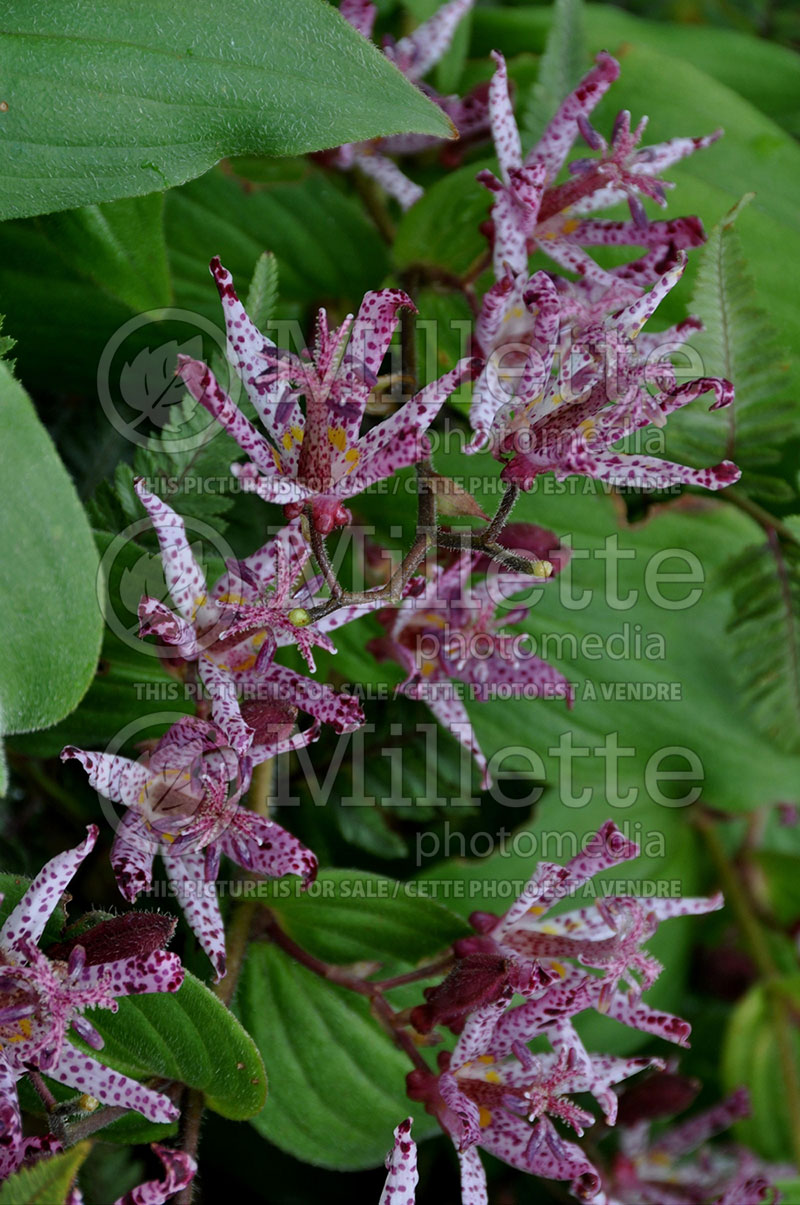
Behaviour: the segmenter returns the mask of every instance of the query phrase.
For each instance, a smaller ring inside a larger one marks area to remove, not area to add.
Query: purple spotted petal
[[[363,36],[367,38],[371,38],[377,11],[375,4],[368,0],[341,0],[339,7],[340,14]]]
[[[66,746],[59,755],[62,761],[74,759],[80,763],[86,772],[91,786],[102,795],[115,802],[121,803],[129,807],[136,805],[140,801],[150,773],[144,765],[121,756],[90,751],[84,751],[72,746]]]
[[[22,1127],[16,1086],[18,1074],[11,1069],[4,1056],[0,1053],[0,1180],[4,1180],[18,1168],[23,1155]]]
[[[161,1180],[150,1180],[136,1187],[115,1201],[114,1205],[165,1205],[175,1194],[188,1186],[193,1180],[197,1167],[195,1159],[188,1153],[152,1143],[152,1149],[162,1162],[165,1174]]]
[[[47,1069],[48,1076],[75,1089],[82,1094],[93,1096],[103,1104],[136,1110],[152,1122],[168,1123],[178,1118],[180,1112],[165,1095],[148,1089],[129,1077],[108,1068],[94,1058],[86,1055],[65,1043],[62,1053],[55,1065]]]
[[[545,164],[549,181],[553,180],[562,166],[578,132],[577,122],[579,117],[589,115],[619,75],[619,63],[603,51],[595,60],[596,64],[569,96],[564,100],[529,157]]]
[[[291,834],[275,822],[238,808],[232,821],[220,838],[219,843],[224,853],[242,867],[270,878],[279,878],[287,874],[298,875],[306,885],[313,880],[316,874],[318,864],[316,856]]]
[[[150,516],[159,541],[165,578],[173,601],[181,616],[191,624],[194,620],[198,610],[206,601],[207,589],[205,577],[192,552],[187,538],[183,519],[170,507],[155,495],[148,491],[142,478],[136,478],[134,485],[137,495]]]
[[[158,843],[137,809],[132,809],[119,820],[110,858],[120,891],[129,903],[134,903],[141,891],[148,891],[152,883],[152,872],[153,860],[158,848]]]
[[[225,933],[216,892],[216,883],[208,881],[206,873],[206,860],[204,852],[186,852],[176,857],[162,849],[162,858],[169,878],[176,888],[177,896],[189,924],[203,949],[209,957],[215,970],[217,982],[224,976],[226,963]]]
[[[416,29],[412,34],[385,48],[387,53],[410,80],[415,82],[423,78],[434,65],[439,62],[449,48],[458,24],[474,4],[474,0],[451,0],[436,11],[434,15]]]
[[[170,992],[177,992],[184,980],[184,971],[178,956],[159,949],[145,955],[137,955],[127,958],[84,967],[78,981],[81,986],[106,986],[111,994],[116,997],[125,995]]]
[[[380,185],[386,193],[397,201],[403,211],[407,211],[421,198],[424,190],[401,171],[391,159],[374,151],[370,146],[356,150],[353,156],[353,165]]]
[[[94,847],[99,831],[98,827],[94,824],[87,826],[87,836],[81,844],[72,850],[63,851],[48,862],[34,879],[20,902],[13,910],[0,929],[0,942],[8,949],[20,950],[28,943],[36,943],[41,936],[48,921],[70,881],[79,867]]]
[[[408,1118],[394,1129],[394,1146],[386,1157],[387,1177],[378,1205],[415,1205],[415,1191],[418,1181],[416,1145],[411,1135],[412,1118]]]
[[[274,473],[278,467],[273,447],[242,413],[217,382],[215,376],[205,364],[185,356],[178,356],[179,373],[193,397],[206,408],[258,467],[263,473]]]
[[[488,1205],[488,1194],[485,1171],[481,1162],[477,1147],[473,1146],[458,1152],[460,1171],[461,1201],[463,1205]]]

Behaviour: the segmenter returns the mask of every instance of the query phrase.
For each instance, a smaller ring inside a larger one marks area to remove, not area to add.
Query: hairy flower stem
[[[343,968],[324,962],[309,953],[300,946],[282,929],[273,913],[263,908],[259,918],[259,926],[272,942],[297,962],[319,977],[365,997],[369,1000],[373,1014],[398,1047],[406,1053],[416,1068],[427,1073],[431,1069],[420,1053],[411,1034],[405,1029],[398,1015],[383,994],[387,984],[396,985],[398,981],[370,982],[352,974]],[[408,981],[403,976],[399,981]],[[425,970],[435,970],[434,966]]]
[[[187,1106],[184,1112],[183,1136],[182,1149],[188,1154],[195,1158],[199,1144],[202,1120],[205,1104],[204,1092],[196,1089],[189,1089],[187,1093]],[[191,1205],[193,1198],[195,1180],[194,1177],[174,1199],[176,1205]]]
[[[781,991],[780,972],[772,956],[766,936],[758,919],[754,901],[750,898],[745,877],[741,876],[727,853],[713,819],[705,812],[699,810],[693,820],[702,835],[718,874],[726,902],[731,908],[749,952],[763,979],[766,996],[772,1012],[780,1059],[794,1161],[800,1167],[800,1080],[796,1059],[791,1005]]]

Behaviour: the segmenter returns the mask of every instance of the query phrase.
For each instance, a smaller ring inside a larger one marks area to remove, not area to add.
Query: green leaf
[[[363,960],[377,961],[394,971],[410,968],[446,949],[455,940],[472,932],[457,915],[431,899],[420,887],[364,871],[331,869],[321,872],[311,890],[301,891],[293,881],[286,879],[274,887],[270,907],[280,914],[282,927],[303,948],[323,960],[342,965]]]
[[[800,1073],[800,1037],[793,1019],[800,1004],[800,975],[793,975],[753,987],[736,1006],[726,1032],[722,1060],[722,1075],[727,1090],[732,1091],[744,1085],[750,1095],[751,1115],[735,1127],[736,1137],[765,1159],[779,1161],[793,1161],[794,1153],[785,1090],[784,1066],[788,1057],[794,1060],[796,1078]],[[780,1040],[785,1028],[787,1044]]]
[[[5,616],[4,654],[0,668],[0,733],[23,732],[52,725],[75,707],[86,690],[94,672],[100,645],[102,619],[94,592],[98,561],[89,527],[72,484],[27,395],[6,366],[0,362],[0,507],[4,519],[0,541],[0,557],[5,569],[0,591],[0,606]]]
[[[520,121],[520,131],[525,153],[538,141],[560,104],[580,80],[587,68],[587,59],[584,30],[584,10],[582,0],[556,0],[552,10],[552,21],[548,35],[545,52],[541,60],[538,79],[532,90]]]
[[[14,0],[3,11],[0,71],[7,82],[0,167],[0,217],[22,217],[153,192],[199,176],[225,155],[256,153],[275,155],[296,154],[409,129],[446,138],[452,133],[445,115],[329,6],[317,0],[234,0],[222,7],[211,0],[197,0],[190,19],[165,0],[145,0],[132,8],[104,0],[89,7]]]
[[[220,169],[166,196],[166,230],[177,303],[196,310],[219,324],[219,300],[208,272],[208,260],[217,253],[233,275],[241,294],[258,258],[265,249],[274,253],[279,265],[282,300],[310,303],[324,296],[355,303],[386,274],[388,265],[385,245],[359,205],[316,168],[306,165],[301,180],[282,181],[246,189]]]
[[[796,52],[763,38],[724,28],[715,23],[712,36],[707,26],[683,22],[644,19],[610,5],[592,3],[585,8],[583,20],[588,48],[593,54],[605,49],[623,58],[630,49],[644,46],[683,61],[699,69],[734,91],[794,134],[800,133],[800,105],[797,98],[800,85],[800,61]],[[543,52],[553,20],[553,6],[528,5],[514,8],[479,8],[474,12],[471,54],[484,57],[494,48],[510,55],[523,51]]]
[[[341,1170],[371,1167],[382,1161],[388,1147],[387,1136],[408,1111],[404,1082],[411,1065],[371,1014],[367,1000],[313,974],[273,946],[254,944],[248,952],[237,997],[238,1010],[263,1055],[272,1087],[266,1107],[252,1123],[263,1136],[303,1161]],[[324,871],[305,897],[279,884],[270,903],[288,934],[316,956],[341,965],[365,959],[380,961],[385,973],[399,973],[436,956],[466,930],[464,923],[430,899],[421,898],[421,888],[362,872]],[[437,1124],[421,1112],[414,1122],[417,1139],[436,1132]],[[419,995],[419,985],[414,985],[412,1001]]]
[[[266,1094],[266,1079],[262,1061],[254,1043],[233,1015],[203,983],[187,972],[183,985],[178,992],[120,998],[118,1014],[96,1011],[91,1020],[105,1040],[102,1057],[104,1063],[137,1078],[159,1077],[176,1081],[203,1092],[207,1108],[233,1120],[245,1120],[262,1109]]]
[[[760,308],[735,224],[741,204],[713,229],[698,261],[690,310],[702,319],[705,328],[692,339],[691,352],[699,358],[699,372],[729,379],[735,386],[735,403],[719,414],[700,407],[687,407],[668,428],[668,448],[680,459],[713,463],[727,457],[744,469],[739,489],[757,496],[793,497],[786,483],[757,470],[780,462],[784,444],[795,434],[800,413],[797,403],[786,400],[787,365],[782,363],[769,316]]]
[[[40,1160],[32,1167],[22,1169],[7,1179],[0,1188],[0,1205],[64,1205],[78,1171],[91,1149],[91,1142],[82,1142],[60,1154]]]
[[[783,541],[773,532],[764,544],[750,547],[722,567],[721,580],[731,589],[732,611],[727,627],[731,640],[730,659],[740,682],[740,695],[746,700],[759,727],[782,749],[791,753],[800,753],[800,546],[791,540]]]

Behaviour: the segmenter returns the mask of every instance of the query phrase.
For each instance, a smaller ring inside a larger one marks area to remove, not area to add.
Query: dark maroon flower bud
[[[469,923],[479,934],[488,934],[495,928],[500,918],[498,915],[485,911],[475,910],[469,917]]]
[[[462,1028],[465,1015],[498,999],[509,990],[508,983],[510,964],[507,959],[497,954],[476,953],[460,959],[441,984],[425,989],[426,1004],[418,1006],[411,1011],[410,1018],[412,1024],[420,1033],[427,1034],[438,1025]]]
[[[242,701],[240,707],[242,718],[254,731],[253,744],[257,746],[264,745],[268,746],[283,740],[291,734],[297,719],[298,709],[290,704],[279,700],[264,700],[252,699]]]
[[[475,936],[457,939],[453,946],[454,952],[458,958],[465,958],[470,955],[477,954],[498,954],[497,943],[489,936]],[[497,918],[492,918],[495,923]]]
[[[81,946],[85,952],[85,965],[97,965],[135,956],[145,956],[166,947],[172,937],[177,923],[176,918],[162,913],[133,911],[126,914],[105,919],[48,947],[47,954],[52,959],[68,961],[75,948]]]
[[[618,1124],[630,1126],[640,1121],[671,1117],[682,1112],[692,1104],[700,1088],[699,1081],[670,1072],[659,1072],[635,1080],[619,1095]]]

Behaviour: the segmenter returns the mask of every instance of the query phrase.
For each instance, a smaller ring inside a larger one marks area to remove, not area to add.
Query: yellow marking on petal
[[[555,231],[548,231],[543,234],[544,239],[551,241],[557,238],[559,232]]]
[[[283,468],[280,456],[277,450],[273,447],[271,447],[271,450],[276,467],[279,472],[283,472]]]
[[[163,838],[168,844],[172,844],[176,840],[176,836],[165,832],[161,834]]]
[[[423,677],[430,677],[435,672],[436,666],[433,661],[427,661],[422,664],[421,671]]]
[[[346,452],[344,459],[349,465],[347,472],[348,476],[356,467],[360,458],[360,453],[357,448],[353,447]]]
[[[479,1063],[490,1064],[495,1062],[495,1057],[489,1054],[485,1054],[478,1057],[475,1061]]]
[[[267,631],[263,631],[252,636],[252,646],[256,649],[260,648],[263,644],[267,636]]]
[[[235,605],[247,605],[245,599],[239,594],[231,592],[223,593],[218,600],[219,603],[229,603]]]
[[[19,1033],[12,1036],[7,1040],[11,1043],[16,1043],[31,1038],[32,1027],[30,1018],[23,1018],[18,1024]]]
[[[591,419],[587,419],[579,424],[579,429],[589,440],[595,434],[596,428],[595,422]]]
[[[486,1073],[485,1078],[487,1082],[497,1084],[502,1083],[502,1079],[500,1075],[497,1071],[490,1071]]]
[[[287,430],[284,434],[281,441],[283,446],[287,451],[291,450],[294,441],[291,432]]]
[[[543,914],[545,911],[545,907],[541,905],[532,905],[528,910],[529,914],[536,916]]]
[[[571,234],[579,227],[581,223],[579,219],[571,218],[565,221],[562,226],[562,232],[565,234]]]
[[[347,447],[347,440],[345,431],[343,427],[328,427],[328,438],[331,445],[340,453],[344,453]]]
[[[192,617],[192,621],[196,617],[197,613],[202,606],[206,605],[207,601],[207,597],[204,593],[203,595],[196,597],[193,604]]]
[[[484,1107],[479,1107],[479,1124],[481,1128],[486,1128],[492,1123],[492,1115],[490,1111]]]
[[[551,968],[558,976],[563,978],[567,974],[567,969],[562,963],[558,962],[554,962],[551,964]]]
[[[242,672],[251,669],[255,666],[257,659],[255,652],[236,666],[236,672]],[[221,666],[219,667],[227,670],[227,667]],[[228,670],[228,672],[234,672],[229,670]]]

